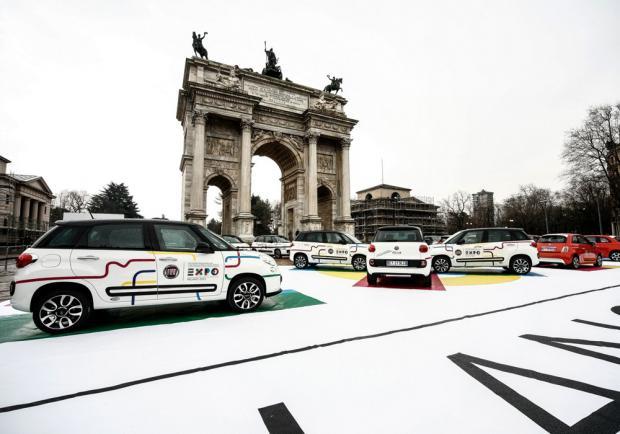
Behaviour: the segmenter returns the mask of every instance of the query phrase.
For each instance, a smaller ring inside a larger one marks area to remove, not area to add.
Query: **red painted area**
[[[405,289],[428,290],[445,291],[445,288],[440,279],[435,273],[431,273],[431,287],[422,286],[422,279],[419,278],[413,279],[406,277],[379,277],[376,285],[372,286],[374,288],[386,288]],[[370,287],[365,276],[352,286],[359,287]]]
[[[105,267],[105,271],[103,275],[97,276],[75,276],[53,277],[48,277],[28,279],[18,281],[14,282],[17,284],[35,282],[41,281],[58,280],[88,279],[89,280],[98,279],[102,279],[108,276],[109,272],[110,265],[116,265],[122,268],[126,268],[130,263],[137,262],[155,262],[155,259],[131,259],[124,264],[114,261],[108,262]]]
[[[238,260],[236,264],[225,264],[225,268],[236,268],[240,266],[241,260],[239,251],[237,251],[237,257],[234,259]],[[231,256],[226,258],[225,257],[225,262],[230,258],[235,258]]]
[[[565,269],[568,271],[601,271],[611,269],[609,268],[601,267],[589,266],[587,265],[579,268],[575,270],[567,266],[561,266],[557,264],[541,264],[537,267],[544,268],[550,268]]]

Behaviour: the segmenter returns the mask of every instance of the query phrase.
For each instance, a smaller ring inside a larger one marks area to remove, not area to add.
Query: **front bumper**
[[[539,263],[542,264],[557,264],[566,265],[570,264],[570,259],[565,259],[557,257],[539,257]]]

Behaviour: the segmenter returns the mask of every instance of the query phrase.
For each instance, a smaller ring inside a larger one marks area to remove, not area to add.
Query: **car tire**
[[[262,304],[264,297],[264,292],[263,283],[256,278],[249,276],[244,276],[232,281],[228,287],[227,300],[228,305],[233,311],[242,313],[255,311]]]
[[[446,256],[437,256],[433,258],[432,262],[432,266],[433,270],[437,273],[445,273],[449,271],[451,267],[450,259]]]
[[[511,272],[518,275],[523,275],[528,274],[531,270],[532,266],[532,262],[529,257],[525,256],[518,256],[511,258],[509,267]]]
[[[602,255],[598,254],[597,257],[595,265],[597,267],[602,267],[603,263],[603,260]]]
[[[72,332],[78,330],[86,324],[92,312],[92,304],[89,297],[83,292],[73,288],[67,289],[59,288],[42,294],[36,298],[33,304],[33,320],[38,329],[50,334],[56,334]]]
[[[571,262],[569,266],[573,269],[575,269],[575,270],[580,268],[580,265],[578,255],[577,257],[576,255],[572,257]]]
[[[354,255],[352,259],[351,264],[353,267],[355,271],[366,271],[367,267],[366,266],[366,260],[365,256],[361,255]]]
[[[430,288],[432,285],[432,277],[430,273],[428,276],[424,276],[423,279],[423,287]]]
[[[297,253],[294,257],[294,264],[297,269],[304,269],[308,267],[309,266],[308,259],[306,255],[302,253]]]
[[[277,259],[281,259],[282,255],[280,249],[275,249],[274,252],[274,257]]]
[[[609,255],[609,259],[613,261],[618,262],[620,261],[620,251],[611,251]]]
[[[377,283],[377,275],[375,275],[367,273],[367,282],[369,286],[375,286]]]

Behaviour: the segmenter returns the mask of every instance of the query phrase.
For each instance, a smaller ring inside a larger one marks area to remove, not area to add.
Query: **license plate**
[[[556,250],[556,248],[554,247],[543,247],[542,246],[541,251],[550,252],[552,252]]]
[[[398,260],[387,260],[386,263],[387,266],[401,267],[405,267],[408,265],[408,261]]]

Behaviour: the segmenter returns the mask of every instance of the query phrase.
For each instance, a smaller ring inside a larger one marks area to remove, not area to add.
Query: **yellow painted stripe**
[[[155,280],[140,280],[136,282],[137,285],[142,284],[146,285],[147,284],[155,284],[158,282]],[[131,286],[132,284],[132,282],[131,281],[127,281],[120,284],[123,286]]]

